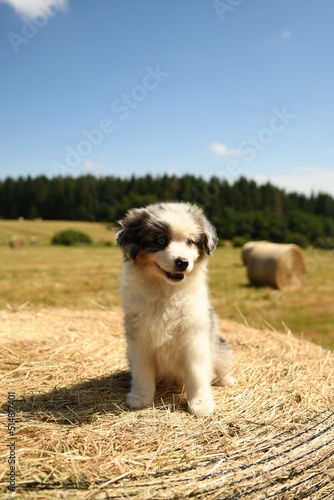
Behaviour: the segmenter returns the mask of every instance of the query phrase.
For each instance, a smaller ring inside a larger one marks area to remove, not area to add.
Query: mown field
[[[87,309],[111,309],[120,306],[119,286],[122,261],[120,250],[114,245],[114,233],[106,225],[93,223],[50,221],[37,222],[29,221],[22,222],[5,220],[0,222],[0,309],[13,309],[36,306],[45,306]],[[216,250],[209,267],[211,293],[215,308],[221,318],[236,320],[252,327],[271,329],[283,332],[292,331],[295,335],[302,336],[328,348],[334,349],[334,329],[333,312],[334,290],[334,252],[317,250],[310,248],[305,251],[308,275],[306,284],[302,289],[291,291],[274,290],[268,287],[256,288],[248,285],[245,267],[241,264],[240,250],[227,247]],[[90,247],[57,247],[49,245],[51,238],[56,231],[70,228],[79,229],[90,235],[95,244]],[[18,250],[13,250],[8,247],[9,238],[14,235],[24,236],[26,243],[25,248]],[[28,242],[31,236],[37,237],[37,243],[33,245]],[[111,242],[113,247],[105,246],[106,242]]]

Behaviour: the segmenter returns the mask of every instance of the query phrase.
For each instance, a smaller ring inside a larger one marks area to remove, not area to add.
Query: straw
[[[221,321],[222,334],[234,348],[236,364],[233,375],[238,379],[234,388],[212,387],[218,411],[213,416],[201,419],[188,415],[184,390],[176,386],[158,386],[154,406],[138,411],[129,411],[124,403],[131,379],[126,362],[121,310],[25,309],[17,312],[0,311],[2,390],[0,486],[5,493],[8,483],[7,391],[14,391],[16,400],[16,498],[149,499],[194,498],[213,499],[265,498],[294,498],[331,499],[333,492],[334,462],[334,354],[312,344],[296,339],[290,334],[256,330],[244,325]]]

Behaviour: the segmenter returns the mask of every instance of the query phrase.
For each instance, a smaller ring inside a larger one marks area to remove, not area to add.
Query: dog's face
[[[176,284],[184,282],[187,277],[194,273],[206,255],[210,255],[216,246],[218,241],[215,229],[208,221],[199,207],[186,203],[161,203],[152,205],[139,209],[131,209],[119,223],[122,227],[116,236],[118,244],[122,249],[126,259],[130,259],[152,280],[164,280],[170,283]]]

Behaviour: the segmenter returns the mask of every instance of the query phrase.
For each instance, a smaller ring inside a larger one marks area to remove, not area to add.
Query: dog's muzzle
[[[190,262],[186,259],[181,258],[177,258],[176,260],[175,258],[175,270],[174,272],[170,272],[165,270],[156,263],[157,267],[162,271],[169,280],[174,281],[182,281],[184,278],[184,272],[187,268]]]

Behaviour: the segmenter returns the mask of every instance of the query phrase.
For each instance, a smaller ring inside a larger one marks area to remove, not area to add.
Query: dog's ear
[[[124,218],[118,221],[121,228],[116,235],[116,241],[127,257],[135,261],[140,249],[140,243],[142,231],[149,216],[148,212],[143,208],[139,209],[135,208],[129,210]]]
[[[196,205],[190,205],[189,211],[194,218],[197,223],[199,227],[200,233],[200,245],[208,255],[211,255],[213,251],[216,247],[218,243],[218,239],[216,229],[208,220],[204,214],[202,209]]]
[[[203,215],[203,224],[204,232],[202,233],[202,237],[203,245],[205,250],[208,255],[211,255],[213,251],[217,246],[218,242],[218,238],[217,236],[216,229]]]

